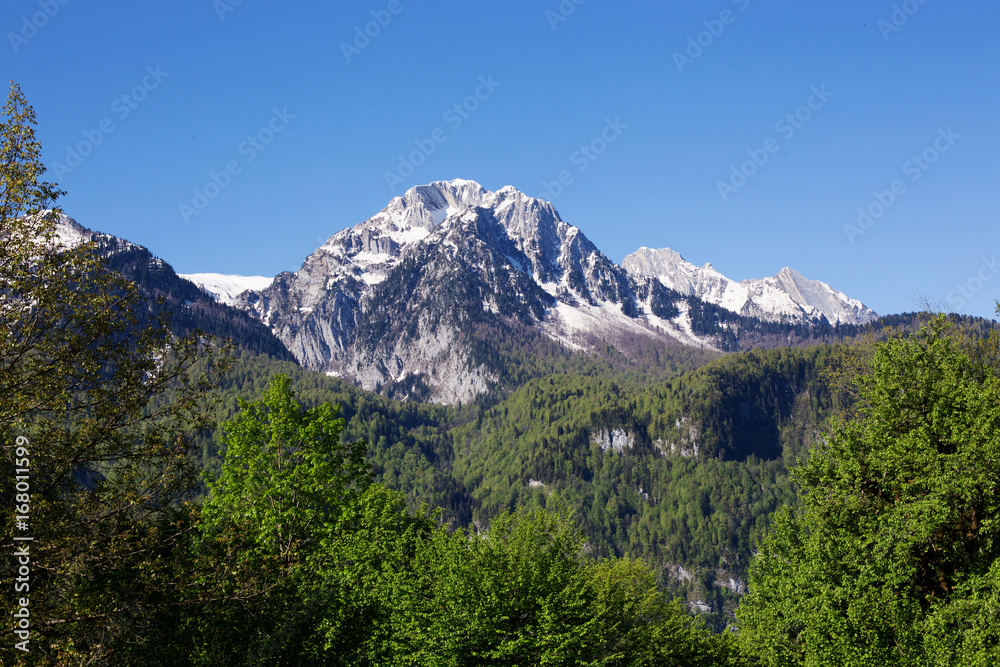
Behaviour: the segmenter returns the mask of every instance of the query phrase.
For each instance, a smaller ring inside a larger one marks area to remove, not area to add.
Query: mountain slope
[[[290,360],[295,359],[269,329],[244,312],[217,301],[193,283],[177,275],[169,264],[153,255],[144,247],[110,235],[95,232],[82,226],[71,218],[60,214],[56,229],[57,241],[67,247],[93,241],[98,253],[104,256],[107,266],[135,283],[139,292],[145,299],[150,313],[169,312],[171,332],[177,335],[184,335],[196,329],[207,335],[231,339],[237,346],[255,354],[267,354],[277,359]]]

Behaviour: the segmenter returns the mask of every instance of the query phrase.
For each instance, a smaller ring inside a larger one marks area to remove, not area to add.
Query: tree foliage
[[[447,666],[470,665],[723,665],[731,657],[726,638],[712,635],[676,601],[671,603],[647,566],[631,559],[594,560],[586,555],[584,543],[567,513],[535,509],[497,515],[483,533],[438,531],[416,551],[414,571],[396,583],[399,593],[394,641],[398,664]]]
[[[223,399],[217,416],[220,421],[236,413],[239,395],[260,395],[274,373],[287,374],[298,400],[313,408],[328,400],[341,405],[346,440],[366,439],[375,480],[404,494],[412,511],[423,503],[443,508],[445,518],[459,526],[485,525],[496,513],[518,507],[559,505],[570,508],[590,547],[599,555],[641,558],[660,573],[673,592],[708,605],[719,613],[709,622],[718,629],[731,622],[739,587],[756,540],[762,538],[772,512],[796,496],[784,465],[811,445],[824,418],[842,407],[838,396],[826,390],[819,379],[835,348],[825,347],[758,351],[727,356],[691,373],[644,387],[623,381],[576,375],[552,375],[530,381],[496,406],[469,405],[454,407],[395,401],[359,389],[342,380],[311,373],[276,360],[240,355],[222,382]],[[618,429],[633,437],[633,446],[620,451],[597,444],[600,436]],[[206,468],[215,469],[220,437],[202,442]]]
[[[205,608],[181,636],[196,664],[378,664],[387,651],[388,579],[406,569],[406,556],[415,540],[434,526],[425,515],[410,515],[401,496],[371,483],[370,467],[364,461],[365,441],[345,442],[341,436],[345,421],[337,416],[339,408],[326,403],[310,409],[303,408],[289,387],[289,378],[278,375],[256,402],[240,401],[240,411],[223,425],[224,458],[219,477],[208,484],[211,491],[203,506],[198,553],[203,559],[229,562],[225,588],[231,600]]]
[[[341,443],[344,420],[337,418],[338,409],[328,403],[305,411],[290,392],[288,377],[278,376],[271,384],[261,400],[250,403],[241,400],[239,413],[224,426],[225,463],[220,478],[210,483],[212,493],[202,509],[206,529],[229,522],[239,525],[259,548],[273,551],[287,561],[292,551],[304,543],[321,544],[328,536],[325,531],[335,530],[342,518],[336,514],[349,505],[369,483],[369,467],[364,463],[365,442]]]
[[[595,559],[568,514],[535,508],[500,514],[477,532],[440,525],[424,511],[410,513],[402,496],[370,482],[361,458],[361,443],[344,444],[336,410],[327,404],[307,410],[300,407],[285,377],[277,377],[258,402],[241,402],[241,411],[224,425],[226,445],[221,473],[205,503],[202,550],[230,564],[230,590],[239,593],[239,604],[219,604],[200,610],[198,620],[177,635],[194,664],[411,665],[521,664],[678,665],[724,664],[732,652],[728,640],[714,636],[677,601],[670,603],[652,571],[639,562]]]

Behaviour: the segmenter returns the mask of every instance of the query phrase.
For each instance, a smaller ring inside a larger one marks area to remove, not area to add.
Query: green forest
[[[805,451],[824,417],[837,402],[826,394],[812,395],[822,367],[834,348],[824,347],[748,353],[723,359],[668,381],[645,386],[575,375],[551,375],[530,381],[498,405],[455,408],[398,402],[357,390],[346,382],[297,369],[291,364],[240,354],[222,380],[220,420],[235,413],[239,396],[261,394],[268,379],[280,373],[289,377],[298,399],[310,407],[329,401],[340,405],[348,439],[365,439],[376,480],[404,494],[414,510],[424,503],[444,509],[444,518],[460,526],[486,522],[497,512],[523,506],[566,507],[584,527],[589,544],[603,555],[630,555],[659,566],[682,564],[710,570],[725,569],[742,577],[753,542],[762,535],[769,513],[795,497],[785,463]],[[623,451],[602,448],[599,438],[616,430],[630,434],[632,445]],[[200,454],[207,470],[219,466],[218,436],[204,439]],[[697,455],[689,442],[694,423],[701,432]]]
[[[0,651],[3,665],[996,665],[1000,660],[1000,338],[995,325],[939,315],[893,318],[847,342],[803,332],[804,346],[718,354],[641,348],[635,356],[570,354],[550,341],[491,341],[482,354],[500,350],[513,389],[473,404],[445,406],[393,399],[299,367],[260,323],[205,302],[177,321],[177,296],[148,297],[177,276],[123,274],[137,262],[96,243],[64,248],[55,241],[58,186],[44,180],[33,110],[13,84],[2,121],[0,224],[0,460],[3,542],[0,581],[10,625]],[[722,326],[710,312],[703,326]]]

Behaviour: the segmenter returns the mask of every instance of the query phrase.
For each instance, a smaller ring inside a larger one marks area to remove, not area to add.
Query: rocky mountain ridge
[[[717,272],[711,264],[698,267],[688,262],[678,253],[668,248],[655,250],[643,247],[623,259],[622,265],[632,277],[654,277],[667,287],[687,296],[693,296],[739,314],[769,321],[806,321],[824,317],[832,324],[863,324],[877,319],[878,315],[857,299],[853,299],[822,282],[809,280],[789,267],[785,267],[773,277],[736,282]]]

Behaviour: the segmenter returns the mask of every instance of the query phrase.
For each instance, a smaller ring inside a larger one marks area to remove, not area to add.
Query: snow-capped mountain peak
[[[262,320],[304,366],[350,379],[363,387],[406,396],[417,386],[425,399],[448,402],[469,401],[502,381],[504,345],[529,344],[539,333],[574,350],[628,349],[646,339],[657,345],[683,344],[716,349],[737,349],[747,341],[760,340],[759,319],[813,326],[823,321],[861,323],[875,314],[825,284],[807,280],[789,269],[764,280],[734,282],[708,264],[698,268],[670,249],[641,249],[616,266],[577,228],[564,221],[552,204],[505,185],[493,193],[474,181],[456,179],[412,187],[370,218],[336,233],[306,259],[299,271],[279,274],[267,287],[255,288],[237,277],[215,276],[212,288],[204,277],[188,276]],[[747,318],[726,318],[724,308]]]
[[[488,210],[518,248],[529,256],[529,270],[542,282],[549,282],[559,272],[558,261],[562,248],[578,236],[579,230],[563,222],[555,208],[549,203],[529,196],[508,185],[492,193],[475,181],[456,179],[413,187],[390,201],[388,205],[370,219],[335,234],[308,259],[306,264],[323,263],[325,272],[345,277],[351,276],[368,284],[377,284],[384,279],[409,247],[458,222],[473,220],[481,209]]]
[[[707,263],[699,268],[683,259],[680,254],[668,248],[655,250],[644,247],[623,259],[622,265],[631,276],[654,278],[667,287],[687,296],[693,296],[736,313],[770,321],[811,322],[824,317],[832,324],[863,324],[877,319],[878,315],[858,300],[850,298],[822,282],[809,280],[787,266],[773,277],[736,282],[724,276]]]
[[[470,207],[487,206],[492,204],[493,194],[474,181],[456,179],[451,181],[439,181],[424,185],[412,187],[402,195],[394,198],[384,209],[371,219],[372,222],[401,230],[419,228],[432,231],[442,224],[448,217]]]

